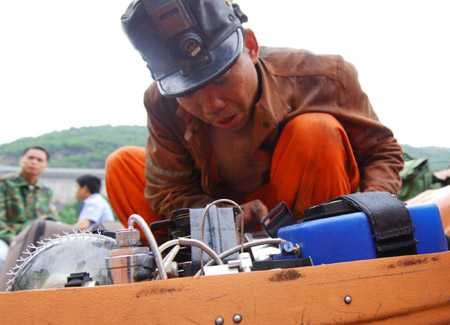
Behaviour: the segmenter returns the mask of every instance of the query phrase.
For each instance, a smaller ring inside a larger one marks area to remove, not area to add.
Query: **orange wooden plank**
[[[450,252],[442,253],[379,259],[282,270],[263,271],[230,275],[190,278],[182,278],[123,285],[114,285],[91,288],[72,288],[0,293],[0,318],[3,323],[31,323],[35,324],[62,323],[66,324],[133,323],[170,324],[214,324],[217,317],[222,317],[226,324],[234,324],[233,315],[241,315],[243,324],[311,324],[388,322],[393,324],[416,323],[441,323],[450,322]],[[352,300],[350,304],[345,303],[345,296],[350,296]]]

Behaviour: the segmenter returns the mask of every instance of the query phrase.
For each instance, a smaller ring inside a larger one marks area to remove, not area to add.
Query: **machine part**
[[[150,252],[147,257],[143,265],[143,269],[135,273],[135,278],[133,279],[137,282],[146,281],[153,279],[153,274],[156,270],[156,263],[154,258],[153,253]]]
[[[121,229],[116,232],[116,236],[115,237],[118,245],[122,247],[125,246],[140,246],[140,234],[139,230],[132,228],[128,228],[130,229]]]
[[[135,276],[139,271],[143,270],[143,266],[147,258],[149,251],[148,247],[140,247],[126,246],[128,247],[123,247],[110,251],[110,256],[105,258],[108,271],[109,278],[112,284],[123,284],[135,282]]]
[[[269,260],[273,256],[281,253],[279,245],[271,244],[264,245],[260,245],[251,247],[250,250],[253,260],[254,261],[260,261]],[[263,231],[252,233],[245,233],[244,236],[247,242],[253,242],[258,240],[267,239],[272,239]]]
[[[282,228],[278,232],[278,237],[297,244],[301,247],[302,257],[310,256],[315,265],[336,263],[378,258],[378,256],[369,219],[364,212],[356,212],[347,214],[299,223],[294,225]],[[414,236],[419,241],[416,245],[418,254],[424,254],[448,251],[448,246],[439,210],[435,204],[420,204],[406,207],[409,212],[414,228]],[[281,259],[297,258],[294,256],[287,256],[281,255]]]
[[[15,291],[36,289],[63,288],[67,281],[67,277],[72,273],[83,272],[89,272],[93,280],[102,285],[109,283],[107,270],[105,267],[105,258],[109,256],[110,251],[117,248],[116,240],[110,237],[86,232],[63,235],[52,239],[48,239],[44,242],[39,242],[39,246],[31,246],[33,252],[27,251],[28,257],[17,261],[21,264],[14,267],[9,273],[13,276],[8,283],[7,291]]]
[[[395,195],[385,192],[372,191],[374,192],[356,193],[341,196],[338,200],[342,199],[358,210],[365,213],[370,222],[373,238],[377,253],[377,257],[389,257],[403,255],[414,255],[418,254],[416,245],[418,242],[414,235],[415,229],[408,209],[404,203],[397,199]]]
[[[167,274],[164,268],[162,257],[160,253],[159,248],[156,241],[150,228],[142,217],[136,214],[134,214],[129,217],[128,222],[129,229],[133,229],[134,224],[136,221],[144,233],[145,237],[149,243],[151,251],[154,255],[157,266],[160,279],[164,280],[167,279]]]
[[[215,275],[234,274],[239,273],[239,269],[232,264],[233,261],[230,261],[229,264],[206,266],[204,268],[204,275],[207,276]]]
[[[272,244],[283,244],[288,242],[284,240],[279,238],[271,238],[269,239],[257,240],[257,241],[246,243],[243,244],[230,249],[220,254],[219,253],[219,258],[223,258],[232,254],[240,250],[242,246],[246,249],[255,246],[259,245]],[[212,260],[205,264],[207,265],[204,266],[208,266],[211,265],[214,261]],[[194,275],[196,276],[200,275],[200,271],[199,271]]]
[[[206,216],[208,215],[210,234],[210,239],[208,240],[215,251],[221,253],[228,248],[232,247],[235,239],[236,241],[236,227],[233,219],[230,220],[230,214],[227,214],[219,218],[219,213],[223,208],[220,210],[215,206],[219,203],[226,203],[231,204],[239,209],[241,215],[243,215],[242,208],[234,201],[226,199],[219,199],[208,204],[204,210],[201,226],[201,241],[205,242],[205,228]],[[241,245],[241,254],[244,250],[243,246],[244,240],[244,219],[242,216],[240,229],[241,233],[241,237],[240,241]],[[204,260],[203,251],[200,251],[200,269],[203,273]],[[191,213],[191,236],[194,237],[193,233],[196,228],[193,219],[193,213]],[[215,217],[207,213],[213,205],[215,208]],[[230,222],[222,228],[220,225],[222,219]],[[192,252],[192,260],[194,263],[194,249]],[[233,240],[232,244],[226,240]],[[233,210],[229,208],[225,208],[228,211]],[[227,226],[232,227],[232,228],[227,230]],[[230,234],[234,232],[234,236]],[[194,208],[193,211],[197,211]]]
[[[67,277],[67,283],[63,286],[66,287],[91,287],[97,285],[98,285],[98,281],[93,281],[88,272],[80,272],[78,273],[71,273],[69,277]]]
[[[172,249],[165,257],[163,260],[165,269],[166,269],[166,272],[170,272],[171,266],[173,261],[175,257],[178,253],[180,251],[181,247],[180,245],[175,245]]]
[[[181,246],[180,245],[176,245],[166,256],[163,260],[165,269],[167,273],[168,273],[173,277],[177,277],[179,276],[178,269],[178,263],[173,261],[176,255],[177,255],[181,248]]]
[[[220,253],[228,249],[237,245],[236,230],[233,209],[230,207],[222,207],[218,208],[211,205],[209,205],[205,208],[190,209],[190,220],[191,238],[199,240],[212,248],[215,252]],[[196,247],[191,247],[191,259],[194,264],[201,264],[202,259],[206,263],[211,257],[201,254],[202,250]],[[236,256],[232,258],[238,258]]]
[[[194,246],[202,249],[203,250],[212,257],[211,261],[216,263],[217,264],[223,264],[222,260],[216,252],[208,246],[199,240],[187,238],[178,238],[165,243],[160,246],[159,251],[162,252],[169,247],[176,245],[181,245]]]
[[[164,252],[167,249],[172,246],[194,246],[200,248],[212,257],[209,266],[214,262],[219,265],[223,265],[224,264],[222,260],[215,251],[201,241],[195,239],[185,238],[181,237],[176,239],[171,240],[161,245],[159,248],[160,253]],[[198,263],[194,263],[188,262],[190,263],[180,263],[183,268],[183,276],[193,276],[195,275],[197,276],[200,275],[195,273],[200,269],[200,265]],[[173,270],[171,268],[171,273]]]
[[[239,314],[235,314],[233,317],[233,319],[234,323],[238,324],[239,323],[242,321],[242,316]]]
[[[168,231],[168,240],[175,239],[179,237],[186,237],[191,235],[190,228],[190,208],[182,208],[171,211],[171,218],[169,219],[152,222],[150,225],[151,232],[162,231]],[[233,213],[235,218],[239,213],[239,209],[233,206]]]
[[[215,321],[215,324],[218,325],[223,325],[224,323],[224,319],[221,317],[217,317]]]
[[[291,211],[285,202],[281,202],[264,217],[261,222],[262,227],[268,236],[274,238],[278,237],[277,235],[278,229],[295,224],[296,222],[292,215]]]
[[[176,262],[172,262],[170,265],[170,267],[169,272],[172,278],[176,278],[179,277],[178,263]]]
[[[288,244],[281,245],[282,247],[282,254],[285,256],[294,255],[300,258],[302,255],[301,247],[297,244],[293,245],[290,241]]]
[[[272,270],[277,269],[284,269],[302,267],[309,266],[313,265],[312,261],[310,257],[306,257],[304,258],[298,259],[276,260],[258,261],[254,261],[253,264],[252,271]]]
[[[251,272],[253,264],[249,253],[248,252],[244,252],[239,254],[240,268],[241,271],[244,272]]]
[[[335,216],[357,212],[358,210],[353,207],[347,202],[343,200],[332,201],[323,203],[309,208],[304,211],[305,216],[303,221],[308,221],[326,218],[331,216]]]

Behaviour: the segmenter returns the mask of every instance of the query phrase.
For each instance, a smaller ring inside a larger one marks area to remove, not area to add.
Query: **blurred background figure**
[[[82,230],[87,230],[92,224],[114,221],[114,216],[109,204],[100,194],[101,184],[101,179],[92,175],[84,175],[79,177],[76,181],[79,187],[76,193],[76,199],[82,203],[82,208],[77,223],[74,225]]]
[[[0,179],[0,242],[0,263],[3,264],[2,256],[6,256],[10,247],[14,245],[14,240],[19,233],[32,222],[37,219],[57,220],[56,207],[52,198],[53,194],[51,189],[45,186],[39,179],[40,176],[48,166],[50,156],[47,150],[38,146],[33,146],[25,149],[19,160],[21,171],[17,174],[6,176]]]

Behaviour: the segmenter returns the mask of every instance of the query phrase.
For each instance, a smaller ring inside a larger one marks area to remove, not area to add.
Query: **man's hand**
[[[244,231],[248,232],[249,231],[255,230],[256,226],[260,224],[262,220],[268,213],[268,209],[262,201],[257,199],[246,203],[241,205],[243,209],[244,225]],[[240,231],[242,220],[242,214],[239,214],[236,218],[236,226]]]
[[[87,230],[90,226],[92,222],[90,221],[92,220],[85,219],[78,221],[75,225],[75,227],[80,229],[81,230]]]

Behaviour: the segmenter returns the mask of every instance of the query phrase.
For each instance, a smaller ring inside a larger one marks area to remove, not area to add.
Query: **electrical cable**
[[[160,253],[161,253],[166,249],[172,246],[177,245],[191,246],[195,246],[201,249],[206,252],[206,253],[212,257],[214,262],[219,265],[223,265],[224,264],[222,260],[219,256],[214,250],[204,243],[199,240],[181,237],[180,238],[174,239],[169,241],[162,244],[159,248]]]
[[[243,253],[244,248],[243,244],[244,240],[244,214],[242,208],[235,202],[231,200],[227,199],[221,199],[213,201],[206,206],[205,211],[202,218],[201,240],[203,243],[204,241],[204,234],[205,222],[207,213],[211,206],[215,205],[218,203],[228,203],[233,205],[237,207],[242,215],[241,222],[241,253]],[[200,262],[200,269],[203,274],[204,274],[203,269],[203,252],[201,249]]]
[[[180,245],[175,245],[171,251],[165,256],[163,260],[165,268],[166,269],[168,268],[173,261],[175,257],[178,253],[181,247]]]
[[[263,239],[257,240],[250,242],[248,242],[243,245],[244,247],[246,249],[255,246],[263,245],[280,244],[287,244],[291,242],[289,242],[280,238],[266,238],[268,239]],[[240,250],[242,246],[242,245],[238,245],[228,250],[223,252],[218,255],[220,259],[222,259]],[[209,260],[205,265],[205,266],[209,266],[213,264],[214,260]],[[200,270],[193,276],[198,276],[201,274],[202,270]]]
[[[176,244],[173,248],[163,259],[164,267],[166,271],[166,272],[170,272],[170,267],[174,259],[178,253],[180,249],[180,245]],[[155,279],[157,280],[160,279],[159,275],[157,275]],[[166,270],[169,269],[169,271]]]
[[[143,218],[140,215],[134,214],[129,217],[128,222],[129,229],[133,229],[134,223],[137,222],[144,234],[150,246],[150,248],[154,256],[158,269],[159,276],[163,280],[167,279],[167,274],[165,270],[163,261],[156,241],[149,227]]]

